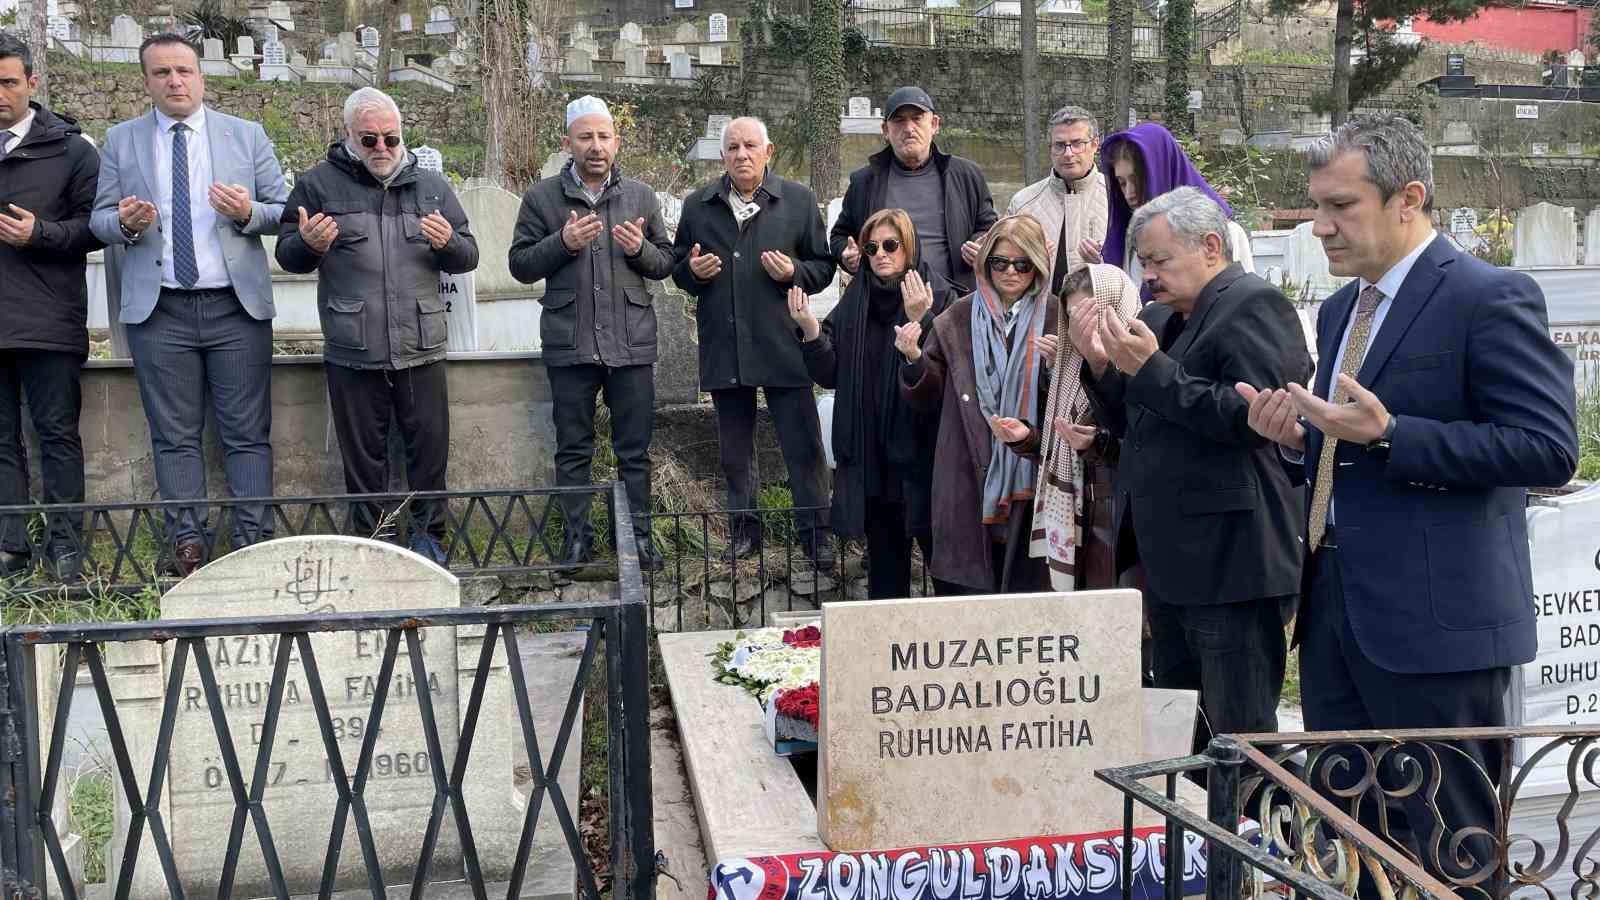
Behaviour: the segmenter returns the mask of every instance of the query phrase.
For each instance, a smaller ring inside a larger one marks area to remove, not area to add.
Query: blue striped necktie
[[[174,273],[177,281],[185,289],[192,289],[199,278],[191,218],[189,178],[186,133],[189,127],[180,122],[172,127],[172,196]]]

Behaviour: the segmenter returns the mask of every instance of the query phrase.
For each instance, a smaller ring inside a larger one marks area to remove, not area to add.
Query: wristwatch
[[[1365,445],[1365,452],[1380,462],[1387,462],[1390,454],[1392,441],[1397,427],[1398,416],[1390,414],[1387,424],[1381,436],[1373,441]]]

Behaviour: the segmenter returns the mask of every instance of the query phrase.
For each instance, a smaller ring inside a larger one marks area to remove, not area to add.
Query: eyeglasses
[[[1052,154],[1058,156],[1070,154],[1075,155],[1082,153],[1094,143],[1092,140],[1075,140],[1066,142],[1058,141],[1052,142],[1050,146]]]
[[[990,272],[1003,272],[1010,269],[1021,275],[1031,274],[1034,270],[1034,263],[1028,258],[1009,258],[1001,256],[991,256],[985,261]]]
[[[871,257],[878,255],[880,247],[887,254],[893,254],[899,251],[903,243],[897,239],[887,239],[881,242],[874,241],[868,241],[862,246],[866,256]]]
[[[368,133],[361,135],[359,139],[362,146],[369,149],[375,148],[380,141],[380,135]],[[394,134],[386,134],[381,136],[381,140],[386,148],[393,149],[399,146],[402,142],[401,136]]]

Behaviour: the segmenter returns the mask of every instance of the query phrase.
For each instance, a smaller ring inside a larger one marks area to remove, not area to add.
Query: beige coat
[[[1017,192],[1008,204],[1007,215],[1027,214],[1040,223],[1047,241],[1057,246],[1064,239],[1069,272],[1084,264],[1078,252],[1079,243],[1086,238],[1103,244],[1108,226],[1109,211],[1106,180],[1102,172],[1096,167],[1087,175],[1069,185],[1053,173]],[[1053,267],[1056,257],[1053,253],[1050,261]]]

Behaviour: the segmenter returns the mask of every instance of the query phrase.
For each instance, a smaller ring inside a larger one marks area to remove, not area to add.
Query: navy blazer
[[[1408,274],[1365,356],[1357,378],[1398,419],[1389,459],[1382,463],[1353,443],[1337,445],[1334,496],[1338,567],[1351,626],[1362,652],[1377,665],[1396,673],[1433,674],[1508,666],[1533,660],[1537,646],[1525,509],[1527,486],[1561,486],[1571,479],[1578,460],[1573,362],[1550,339],[1543,292],[1527,274],[1493,267],[1436,237]],[[1324,398],[1338,363],[1338,345],[1355,304],[1359,283],[1351,283],[1323,304],[1316,323],[1320,364],[1314,391]],[[1310,428],[1303,469],[1313,481],[1324,436]]]

